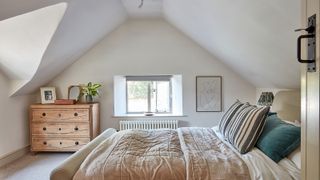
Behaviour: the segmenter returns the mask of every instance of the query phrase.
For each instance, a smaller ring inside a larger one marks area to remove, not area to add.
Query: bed
[[[277,164],[256,147],[244,154],[239,153],[230,143],[226,141],[218,126],[210,128],[180,128],[176,130],[131,130],[116,132],[116,129],[108,129],[87,145],[70,157],[58,167],[51,172],[51,180],[90,179],[163,179],[167,180],[172,179],[240,179],[264,180],[275,179],[283,180],[290,179],[300,179],[300,169],[291,158],[284,158]]]

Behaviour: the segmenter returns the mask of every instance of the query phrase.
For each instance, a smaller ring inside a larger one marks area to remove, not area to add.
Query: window
[[[126,76],[126,90],[127,112],[128,114],[133,113],[142,113],[146,112],[163,113],[172,113],[172,102],[171,95],[172,91],[171,78],[173,76]]]
[[[159,116],[179,116],[183,114],[182,109],[182,75],[158,75],[132,76],[119,75],[114,77],[114,116],[144,116],[144,112],[152,112]]]

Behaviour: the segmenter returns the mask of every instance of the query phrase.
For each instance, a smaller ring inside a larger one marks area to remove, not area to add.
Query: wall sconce
[[[271,92],[262,92],[258,101],[258,105],[265,106],[272,106],[273,101],[274,97],[273,93]]]

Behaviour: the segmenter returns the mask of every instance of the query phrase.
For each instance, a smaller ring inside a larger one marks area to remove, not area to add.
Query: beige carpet
[[[71,155],[71,153],[39,153],[35,155],[33,155],[29,154],[19,159],[8,165],[4,166],[0,168],[0,180],[48,180],[50,176],[50,172],[57,166],[65,159]]]

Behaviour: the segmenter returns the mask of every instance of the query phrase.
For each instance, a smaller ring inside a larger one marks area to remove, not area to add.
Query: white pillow
[[[301,125],[300,121],[296,120],[294,122],[286,120],[281,120],[289,124],[291,124],[297,126],[297,127],[301,127]]]
[[[300,170],[301,168],[301,150],[300,146],[291,153],[286,157],[293,162]],[[284,122],[294,125],[298,127],[301,127],[300,121],[296,120],[295,121],[295,122],[284,120],[283,120]]]
[[[300,145],[299,147],[290,154],[289,154],[287,158],[293,162],[300,170],[301,168],[301,150]]]

